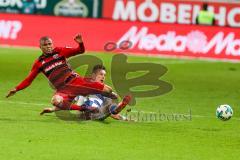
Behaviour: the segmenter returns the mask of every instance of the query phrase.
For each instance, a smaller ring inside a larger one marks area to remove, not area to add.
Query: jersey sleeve
[[[79,46],[77,48],[73,48],[69,47],[61,48],[61,53],[60,51],[61,55],[62,55],[66,57],[67,58],[71,57],[72,56],[76,56],[74,55],[80,54],[85,52],[85,48],[83,43],[79,43]]]
[[[24,89],[29,86],[39,73],[40,71],[39,64],[38,66],[38,61],[34,61],[36,62],[34,63],[30,72],[28,75],[20,84],[15,87],[17,91]]]

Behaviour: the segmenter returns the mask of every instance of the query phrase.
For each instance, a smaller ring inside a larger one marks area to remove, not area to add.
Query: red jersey
[[[55,48],[51,54],[43,54],[35,61],[31,70],[29,74],[16,88],[17,91],[21,90],[29,86],[39,73],[42,72],[49,80],[56,89],[57,89],[62,86],[63,86],[67,78],[73,75],[77,75],[70,67],[67,63],[67,58],[71,57],[84,52],[85,51],[84,44],[80,43],[78,47],[79,48],[61,48],[59,47]]]

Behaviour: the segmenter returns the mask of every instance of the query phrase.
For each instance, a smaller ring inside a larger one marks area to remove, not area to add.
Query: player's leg
[[[109,109],[111,114],[117,114],[121,112],[130,102],[131,101],[131,97],[132,96],[128,95],[123,98],[123,99],[118,105],[114,105],[114,103]]]
[[[102,105],[98,107],[94,107],[97,108],[97,112],[91,112],[89,115],[89,119],[94,120],[101,120],[101,121],[105,119],[109,116],[110,116],[109,107],[112,105],[113,101],[112,99],[108,98],[104,98],[103,104],[100,104]]]
[[[61,93],[56,93],[53,97],[51,102],[57,109],[62,110],[76,110],[80,111],[93,112],[93,113],[98,111],[97,108],[90,106],[84,105],[86,104],[80,105],[75,104],[74,105],[73,100],[75,97],[72,97],[68,95]]]
[[[76,110],[79,109],[78,105],[76,109],[75,106],[72,106],[71,105],[67,107],[66,103],[69,104],[71,104],[67,102],[70,101],[67,99],[69,99],[67,95],[61,93],[57,93],[52,97],[51,102],[53,106],[53,107],[44,108],[42,112],[39,114],[42,115],[46,113],[50,113],[55,112],[61,110],[65,110],[70,107],[70,108],[72,107],[72,110]]]
[[[110,117],[116,120],[127,121],[129,121],[126,117],[120,114],[111,114]]]
[[[70,83],[65,85],[64,87],[59,90],[60,92],[68,94],[72,96],[82,95],[84,96],[92,94],[102,94],[105,96],[112,98],[117,98],[116,94],[112,93],[112,88],[109,86],[99,82],[95,82],[83,79],[84,78],[76,78],[75,80]]]
[[[130,99],[131,101],[131,96],[127,95],[129,96],[125,96],[121,102],[117,104],[118,103],[114,102],[115,101],[109,98],[106,98],[104,102],[100,108],[99,109],[99,113],[91,114],[91,119],[94,119],[103,120],[110,116],[112,118],[116,120],[120,120],[127,121],[129,120],[124,116],[119,114],[122,110],[123,109],[125,108],[128,103],[129,105]]]
[[[135,121],[130,119],[129,119],[126,117],[120,114],[119,113],[129,104],[131,100],[131,96],[130,95],[126,95],[128,96],[125,96],[121,102],[116,106],[118,107],[113,106],[113,109],[112,106],[109,108],[111,109],[109,109],[112,114],[110,115],[111,117],[112,118],[116,120],[129,121]]]
[[[78,110],[80,111],[84,109],[82,107],[75,104],[72,104],[73,99],[74,98],[66,94],[62,93],[56,93],[52,98],[51,102],[53,106],[54,106],[60,110]]]

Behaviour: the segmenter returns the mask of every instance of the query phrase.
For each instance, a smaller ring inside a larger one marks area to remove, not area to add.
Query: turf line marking
[[[33,103],[25,102],[17,101],[13,101],[5,100],[7,101],[0,100],[0,103],[8,103],[15,104],[28,105],[42,106],[44,105],[45,106],[50,104],[38,103]]]
[[[43,106],[48,106],[51,104],[43,103],[33,103],[18,101],[0,100],[0,103],[9,103],[13,104],[28,105]],[[211,116],[197,115],[191,115],[192,117],[199,118],[216,118],[215,116]],[[152,114],[157,112],[138,111],[131,111],[132,113],[136,113],[138,112],[146,114]],[[233,117],[230,119],[240,120],[240,118]],[[173,114],[171,113],[166,113],[169,114]],[[175,114],[177,113],[172,113]]]

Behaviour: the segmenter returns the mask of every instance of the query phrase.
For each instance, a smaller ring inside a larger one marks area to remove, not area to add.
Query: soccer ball
[[[226,121],[230,119],[233,115],[233,111],[231,107],[227,104],[222,104],[224,105],[221,105],[217,108],[216,113],[217,118],[222,119],[220,120]]]

